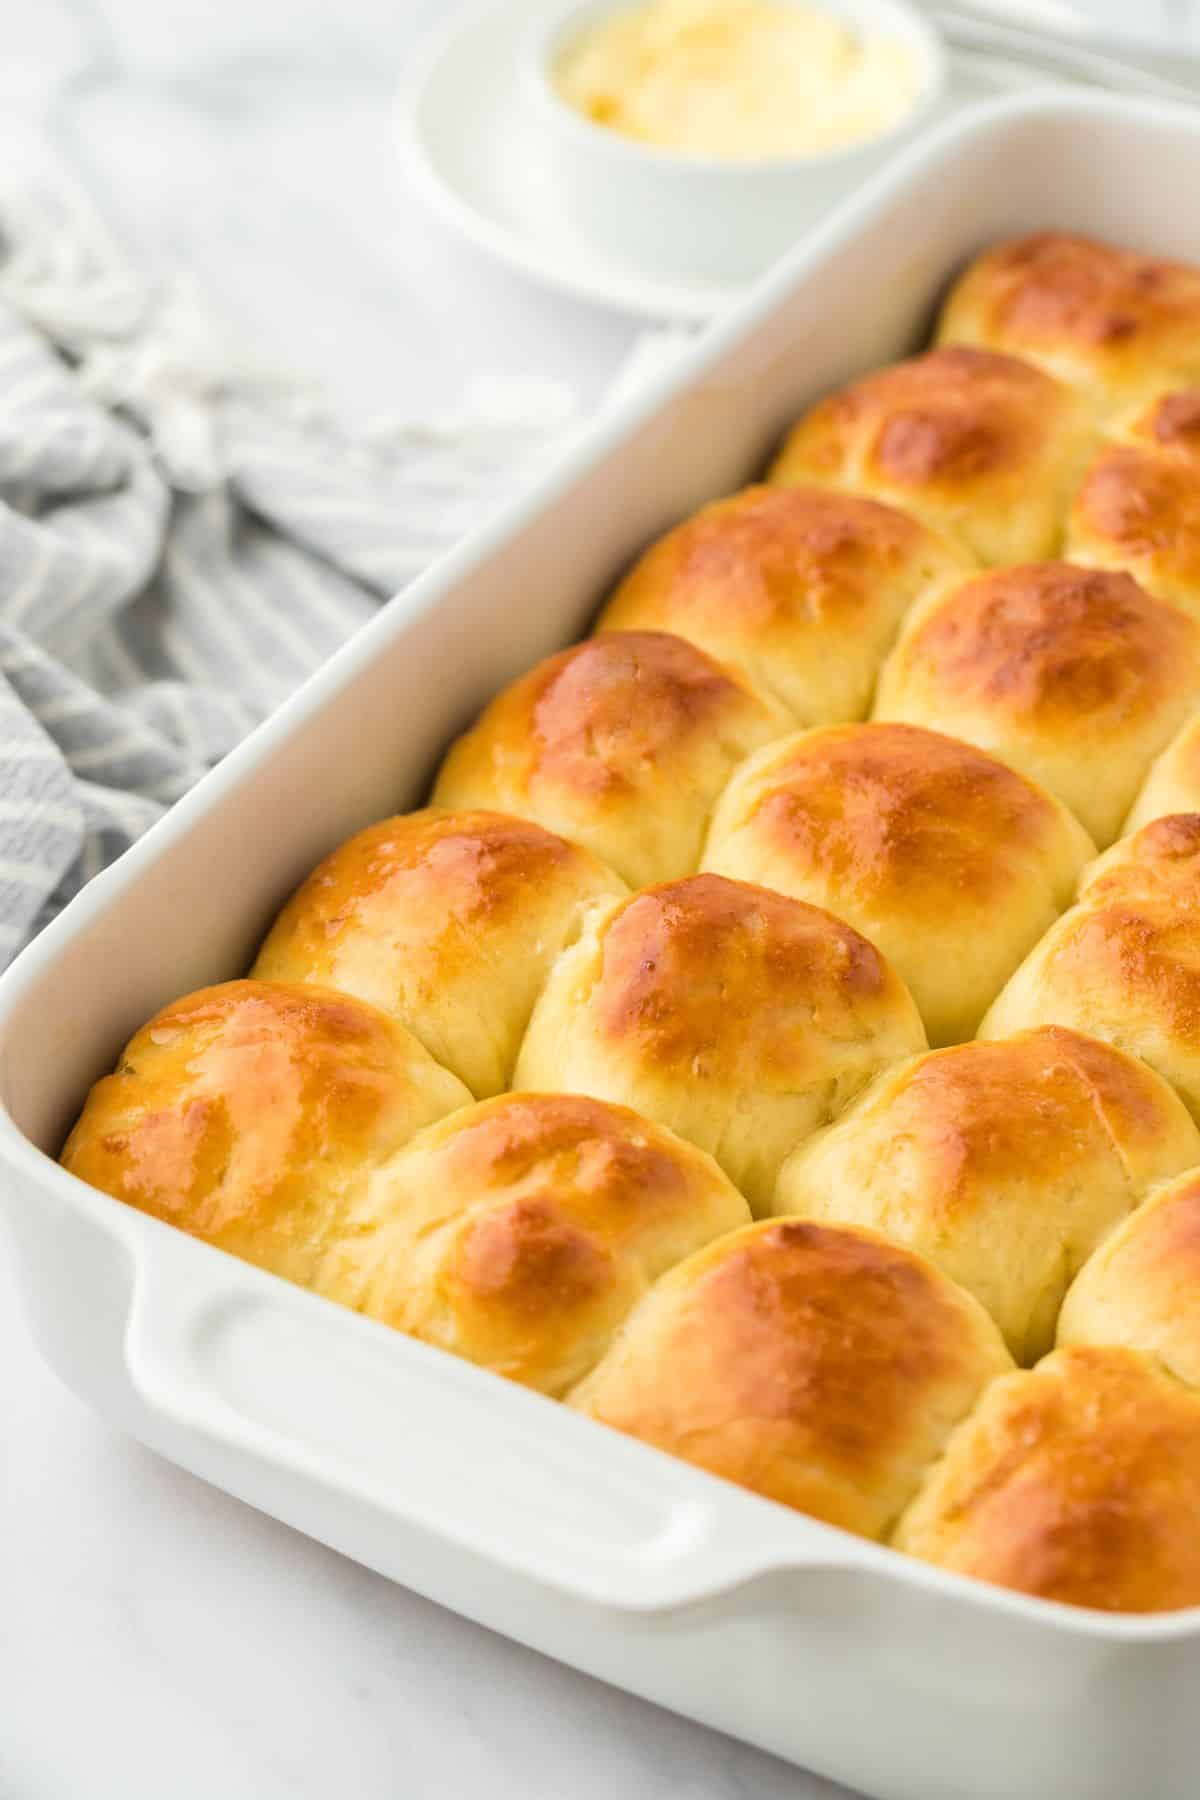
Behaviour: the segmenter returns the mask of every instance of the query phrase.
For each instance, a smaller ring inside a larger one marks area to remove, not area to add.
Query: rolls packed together
[[[90,1093],[61,1153],[65,1168],[132,1208],[778,1503],[957,1573],[1073,1605],[1132,1612],[1200,1606],[1200,269],[1053,231],[986,250],[950,288],[932,348],[814,399],[759,482],[673,523],[600,602],[595,631],[512,682],[448,750],[423,810],[379,821],[330,852],[281,910],[248,972],[174,1002],[142,1028]]]

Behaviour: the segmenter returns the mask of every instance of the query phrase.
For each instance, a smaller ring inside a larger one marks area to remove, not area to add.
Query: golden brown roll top
[[[124,1202],[293,1281],[325,1291],[325,1260],[373,1166],[398,1150],[417,1130],[470,1101],[466,1088],[398,1024],[360,1000],[307,985],[276,985],[245,979],[202,990],[168,1006],[134,1035],[114,1073],[95,1083],[60,1158],[67,1170]]]
[[[878,667],[910,605],[970,570],[969,556],[909,515],[874,501],[821,488],[756,486],[706,507],[651,546],[622,583],[600,618],[599,630],[653,630],[679,633],[783,703],[798,724],[810,725],[862,718],[868,709]]]
[[[1058,1343],[1120,1344],[1156,1355],[1178,1378],[1200,1390],[1200,1170],[1194,1169],[1157,1189],[1091,1256],[1067,1293],[1058,1324]]]
[[[1012,1368],[998,1333],[979,1304],[918,1257],[871,1232],[790,1220],[760,1224],[723,1238],[679,1265],[642,1301],[599,1366],[569,1395],[570,1404],[600,1421],[773,1499],[870,1538],[883,1536],[913,1493],[927,1467],[988,1381]]]
[[[779,704],[761,698],[696,645],[665,632],[629,631],[587,640],[545,660],[499,695],[448,754],[435,785],[433,803],[450,808],[489,808],[531,818],[603,859],[634,887],[690,873],[697,867],[710,809],[734,769],[749,753],[789,729],[789,717]]]
[[[996,999],[979,1028],[982,1038],[1006,1037],[1031,1026],[1054,1022],[1094,1034],[1142,1058],[1177,1089],[1194,1117],[1200,1118],[1200,817],[1190,814],[1158,819],[1131,837],[1122,839],[1091,866],[1080,883],[1078,902],[1046,933]]]
[[[591,1368],[632,1306],[660,1273],[715,1237],[749,1222],[747,1203],[706,1154],[626,1109],[567,1095],[506,1095],[480,1105],[405,1029],[364,1002],[312,986],[241,981],[202,991],[168,1008],[133,1038],[116,1072],[96,1084],[61,1155],[65,1168],[117,1198],[329,1298],[542,1390],[557,1394]]]
[[[1059,1350],[1031,1370],[995,1382],[951,1439],[944,1458],[904,1517],[894,1540],[897,1547],[951,1570],[1054,1601],[1121,1612],[1172,1610],[1200,1603],[1200,1397],[1179,1384],[1154,1360],[1122,1348],[1080,1347]]]
[[[1200,618],[1200,386],[1162,396],[1114,433],[1090,462],[1070,510],[1065,552],[1075,560],[1098,567],[1130,570],[1148,591]]]
[[[1196,894],[1200,873],[1200,815],[1180,814],[1151,821],[1146,828],[1119,841],[1089,865],[1079,881],[1078,894],[1079,904],[1136,903],[1141,901],[1173,899],[1186,904]]]
[[[714,815],[702,866],[722,874],[777,889],[839,914],[879,948],[911,990],[934,1045],[969,1037],[994,994],[1071,897],[1077,874],[1094,849],[1081,826],[1061,803],[999,761],[959,740],[909,725],[876,723],[823,728],[784,739],[753,756],[733,778]]]
[[[1025,355],[1081,389],[1098,412],[1128,404],[1162,386],[1200,378],[1200,270],[1178,261],[1147,256],[1075,233],[1043,232],[1003,242],[975,259],[947,297],[939,327],[937,341]]]
[[[1031,1362],[1052,1346],[1058,1311],[1069,1282],[1109,1230],[1125,1218],[1151,1185],[1200,1161],[1200,1134],[1173,1090],[1141,1062],[1094,1038],[1048,1026],[1002,1042],[966,1044],[920,1056],[883,1073],[833,1126],[802,1144],[781,1168],[773,1212],[870,1227],[924,1256],[985,1305],[1018,1362]]]
[[[882,1067],[925,1046],[913,1000],[879,952],[840,919],[777,893],[708,874],[647,889],[593,917],[580,939],[559,958],[537,1004],[516,1067],[514,1087],[586,1093],[632,1106],[711,1153],[757,1209],[768,1205],[779,1165],[799,1140],[830,1120]]]
[[[321,863],[284,908],[263,945],[252,973],[263,979],[316,982],[362,997],[405,1024],[438,1060],[456,1072],[478,1098],[505,1088],[536,996],[557,952],[576,935],[586,907],[627,891],[617,876],[589,853],[531,822],[489,812],[451,813],[432,808],[384,821],[355,835]]]
[[[1094,435],[1078,396],[1043,370],[1014,357],[955,347],[932,351],[866,376],[817,404],[794,428],[771,472],[772,482],[817,484],[843,489],[900,506],[967,547],[978,560],[989,565],[1038,560],[1058,553],[1065,514]]]
[[[1173,814],[1200,811],[1200,713],[1186,722],[1152,765],[1124,824],[1124,833],[1129,834],[1158,818]]]
[[[372,1316],[520,1382],[557,1395],[593,1367],[631,1307],[659,1274],[715,1237],[749,1222],[747,1203],[705,1153],[629,1110],[575,1095],[505,1095],[456,1113],[419,1135],[376,1175],[343,1250],[342,1290]]]
[[[1147,595],[1129,575],[1051,562],[990,571],[913,612],[881,675],[874,717],[936,727],[993,753],[1062,799],[1101,846],[1115,838],[1154,757],[1200,701],[1200,623]]]

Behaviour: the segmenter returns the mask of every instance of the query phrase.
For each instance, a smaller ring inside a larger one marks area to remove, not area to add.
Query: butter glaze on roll
[[[1200,1170],[1194,1169],[1158,1188],[1090,1257],[1067,1293],[1058,1324],[1058,1342],[1125,1346],[1155,1355],[1179,1380],[1200,1391]]]
[[[288,986],[241,980],[197,991],[167,1007],[133,1036],[114,1073],[95,1083],[62,1152],[62,1164],[81,1179],[127,1203],[237,1256],[322,1293],[331,1291],[329,1258],[373,1166],[391,1155],[420,1129],[471,1100],[467,1090],[400,1025],[358,999],[307,985]]]
[[[997,1329],[977,1302],[922,1260],[874,1233],[792,1220],[763,1223],[725,1237],[677,1266],[640,1304],[599,1366],[570,1395],[570,1404],[592,1417],[757,1492],[863,1536],[884,1537],[952,1430],[989,1382],[1012,1368]]]
[[[1113,433],[1088,466],[1068,517],[1066,553],[1081,564],[1129,570],[1148,591],[1200,618],[1200,386],[1163,396]]]
[[[450,750],[435,785],[433,803],[451,808],[486,807],[531,818],[598,855],[634,887],[691,873],[696,869],[711,808],[735,767],[753,750],[789,730],[789,717],[777,703],[762,699],[695,645],[665,632],[630,631],[584,641],[545,660],[501,693]]]
[[[317,982],[365,998],[402,1022],[480,1098],[506,1088],[516,1054],[539,988],[558,951],[575,937],[589,905],[627,892],[619,878],[589,853],[531,822],[486,811],[451,813],[432,808],[383,821],[348,840],[321,863],[279,915],[260,952],[253,973],[263,979]]]
[[[902,507],[965,546],[983,564],[994,565],[1037,560],[1058,554],[1066,510],[1095,434],[1076,395],[1044,371],[1017,358],[964,348],[934,350],[868,375],[816,404],[792,430],[771,472],[772,482],[816,484],[853,492]]]
[[[594,915],[579,941],[560,957],[538,1001],[517,1064],[514,1087],[587,1093],[633,1107],[710,1152],[758,1210],[769,1204],[780,1162],[799,1140],[832,1118],[883,1066],[926,1046],[912,998],[882,956],[856,932],[830,914],[759,887],[707,875],[652,887]]]
[[[1126,1349],[1078,1346],[1057,1351],[1033,1369],[995,1382],[951,1439],[944,1458],[904,1518],[894,1540],[896,1546],[944,1568],[1054,1601],[1118,1612],[1173,1610],[1200,1604],[1200,1396],[1176,1382],[1157,1362]]]
[[[869,707],[879,665],[910,605],[968,573],[973,563],[965,552],[899,509],[823,488],[755,486],[705,507],[651,546],[622,582],[600,618],[598,630],[666,630],[688,639],[780,701],[799,725],[811,725],[863,718]]]
[[[731,877],[762,884],[836,912],[878,947],[911,991],[935,1046],[971,1036],[984,1010],[1022,958],[1070,900],[1079,871],[1095,848],[1067,808],[1004,764],[961,741],[910,725],[875,723],[823,728],[791,737],[756,754],[733,778],[713,817],[703,867]]]
[[[1139,1056],[1174,1086],[1195,1118],[1200,1118],[1200,833],[1200,814],[1185,814],[1159,819],[1114,845],[1087,870],[1080,884],[1078,902],[1047,932],[998,997],[980,1026],[981,1038],[1005,1037],[1031,1026],[1053,1022],[1089,1032]]]
[[[665,1129],[622,1107],[571,1095],[508,1094],[455,1113],[421,1134],[373,1177],[367,1211],[379,1228],[353,1237],[347,1246],[347,1286],[372,1316],[527,1385],[558,1395],[596,1363],[629,1310],[658,1275],[715,1237],[750,1222],[747,1204],[711,1158]]]
[[[991,752],[1063,800],[1100,846],[1115,839],[1151,762],[1200,701],[1200,623],[1151,597],[1127,574],[1083,569],[1064,563],[1043,563],[992,571],[916,610],[882,672],[874,716],[936,727]]]
[[[1164,386],[1200,379],[1200,269],[1177,261],[1147,256],[1077,234],[1042,232],[1005,242],[977,257],[957,283],[945,303],[938,331],[938,343],[967,345],[1029,357],[1080,389],[1098,413],[1130,404]]]
[[[773,1212],[874,1228],[927,1258],[987,1307],[1017,1362],[1031,1363],[1053,1345],[1056,1318],[1068,1284],[1108,1231],[1123,1222],[1153,1184],[1200,1161],[1200,1134],[1174,1091],[1144,1064],[1096,1039],[1051,1026],[1001,1042],[968,1044],[927,1054],[887,1070],[829,1129],[808,1140],[782,1165]]]

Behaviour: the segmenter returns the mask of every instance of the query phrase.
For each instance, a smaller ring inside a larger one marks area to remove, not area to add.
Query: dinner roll
[[[1196,714],[1186,722],[1152,765],[1124,824],[1124,833],[1131,833],[1157,818],[1176,813],[1200,812],[1200,714]]]
[[[1183,263],[1144,255],[1070,232],[1042,232],[1002,243],[976,258],[951,291],[941,315],[937,341],[944,344],[963,344],[1024,355],[1081,389],[1097,410],[1113,410],[1167,383],[1200,377],[1200,270]]]
[[[1094,849],[1083,829],[1061,803],[1000,762],[961,741],[905,724],[872,723],[823,728],[792,736],[758,753],[735,775],[714,813],[703,861],[704,868],[780,890],[838,913],[878,946],[913,994],[934,1045],[969,1037],[992,997],[1071,896],[1077,874]]]
[[[1127,574],[1081,569],[1065,563],[1044,563],[988,572],[914,612],[881,674],[875,717],[932,725],[992,752],[1066,802],[1099,845],[1115,838],[1152,760],[1200,700],[1200,623],[1150,597]]]
[[[1065,552],[1075,561],[1098,567],[1126,569],[1135,575],[1146,590],[1200,618],[1200,387],[1161,397],[1114,433],[1088,465],[1068,516]]]
[[[830,1120],[882,1067],[925,1046],[913,1000],[880,954],[851,928],[830,914],[761,888],[708,875],[652,887],[595,914],[580,939],[559,958],[536,1005],[517,1063],[513,1086],[584,1093],[633,1106],[711,1153],[757,1209],[768,1205],[780,1162],[799,1140]]]
[[[1079,398],[1045,372],[1016,358],[956,347],[933,351],[868,375],[815,405],[792,430],[770,474],[773,483],[818,483],[899,505],[966,546],[984,564],[1005,564],[1049,557],[1059,549],[1064,516],[1093,439]]]
[[[1002,1042],[970,1043],[920,1056],[884,1072],[833,1126],[802,1144],[782,1166],[772,1211],[874,1228],[926,1257],[987,1307],[1018,1362],[1031,1362],[1051,1347],[1059,1307],[1068,1283],[1108,1230],[1122,1220],[1153,1183],[1200,1161],[1200,1134],[1175,1092],[1145,1065],[1097,1039],[1049,1026]]]
[[[694,872],[711,808],[736,765],[752,751],[788,729],[788,716],[777,703],[759,697],[697,646],[667,632],[630,631],[585,641],[546,659],[493,700],[474,727],[454,744],[438,776],[432,801],[449,808],[491,808],[529,817],[602,858],[634,887]]]
[[[1200,1170],[1194,1169],[1157,1189],[1089,1258],[1066,1295],[1058,1326],[1058,1343],[1121,1344],[1156,1355],[1179,1379],[1200,1390]]]
[[[706,507],[654,544],[625,578],[600,618],[599,630],[668,630],[687,638],[782,702],[798,724],[811,725],[861,718],[868,710],[878,667],[906,611],[918,599],[967,573],[972,563],[966,553],[907,514],[874,501],[821,488],[756,486]]]
[[[898,1547],[945,1568],[1054,1601],[1120,1612],[1172,1610],[1200,1603],[1200,1399],[1148,1357],[1122,1348],[1078,1347],[1057,1351],[1036,1367],[992,1383],[973,1413],[951,1437],[945,1456],[903,1518],[894,1540]]]
[[[1093,1033],[1142,1058],[1175,1086],[1195,1118],[1200,1114],[1200,815],[1188,813],[1156,820],[1131,837],[1120,840],[1085,873],[1077,902],[1047,933],[998,996],[980,1026],[982,1038],[1006,1037],[1033,1024],[1056,1023]]]
[[[925,1470],[989,1381],[1012,1368],[997,1329],[976,1301],[920,1258],[872,1232],[790,1220],[757,1224],[708,1245],[666,1275],[639,1305],[598,1367],[568,1396],[571,1405],[600,1421],[785,1504],[867,1537],[881,1537],[913,1494]]]
[[[357,1233],[344,1246],[344,1283],[372,1316],[525,1384],[559,1395],[597,1361],[630,1308],[657,1276],[716,1236],[750,1222],[747,1204],[711,1158],[665,1129],[621,1107],[576,1095],[504,1095],[455,1113],[419,1135],[374,1177]]]
[[[419,1129],[470,1101],[468,1092],[404,1027],[358,999],[311,986],[240,980],[200,990],[169,1005],[134,1035],[113,1073],[96,1082],[60,1156],[67,1170],[122,1201],[292,1281],[327,1292],[327,1256],[373,1166],[394,1153]]]
[[[486,811],[451,813],[432,808],[383,821],[355,835],[322,862],[283,909],[263,945],[252,973],[264,979],[312,981],[358,995],[400,1020],[480,1098],[505,1088],[535,997],[557,952],[577,934],[582,914],[591,903],[626,892],[618,877],[590,854],[533,823]]]

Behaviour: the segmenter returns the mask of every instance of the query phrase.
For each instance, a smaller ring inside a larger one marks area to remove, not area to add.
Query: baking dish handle
[[[162,1420],[435,1535],[583,1601],[647,1613],[709,1598],[769,1570],[844,1563],[855,1540],[733,1488],[505,1381],[245,1267],[231,1283],[227,1258],[159,1226],[150,1256],[142,1242],[125,1346],[129,1375],[142,1402]]]

